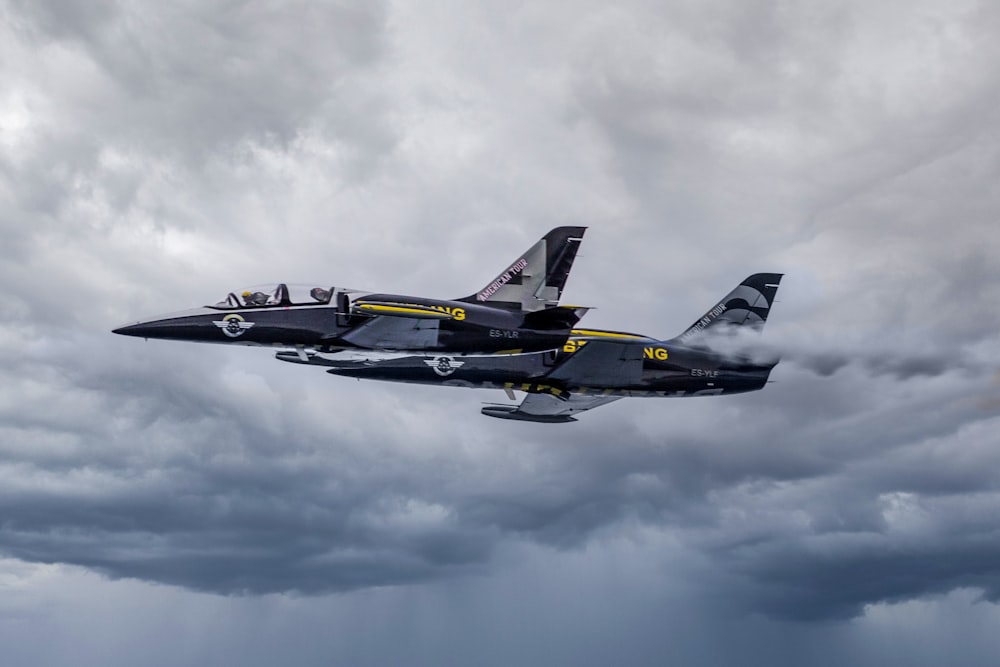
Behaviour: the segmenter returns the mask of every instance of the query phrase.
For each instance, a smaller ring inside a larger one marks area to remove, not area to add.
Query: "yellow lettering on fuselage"
[[[567,340],[563,347],[563,352],[570,353],[575,352],[585,345],[589,341],[585,340],[573,340],[569,339],[571,340]]]
[[[463,321],[466,317],[466,312],[464,308],[458,307],[450,307],[431,305],[429,308],[437,311],[446,313],[452,316],[452,318],[458,321]]]
[[[644,359],[650,359],[660,361],[666,361],[669,357],[668,350],[663,347],[650,346],[644,348],[643,355]],[[565,342],[562,351],[566,353],[573,353],[577,351],[587,343],[587,340],[574,340],[570,339]]]
[[[658,347],[646,347],[644,350],[644,358],[648,359],[652,359],[660,361],[664,361],[668,359],[668,352],[666,348]]]

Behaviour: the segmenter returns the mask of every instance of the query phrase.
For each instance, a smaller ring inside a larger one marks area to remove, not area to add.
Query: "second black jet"
[[[556,423],[577,421],[574,415],[625,397],[674,397],[713,396],[753,391],[764,388],[777,359],[737,351],[745,332],[759,332],[767,320],[782,274],[763,273],[749,276],[680,335],[668,341],[622,332],[578,328],[561,348],[542,352],[486,356],[370,355],[352,359],[339,355],[309,354],[305,359],[294,353],[280,352],[275,356],[280,360],[328,367],[329,374],[365,379],[474,388],[503,389],[513,401],[517,390],[527,394],[519,405],[495,404],[482,408],[483,415],[513,420]]]

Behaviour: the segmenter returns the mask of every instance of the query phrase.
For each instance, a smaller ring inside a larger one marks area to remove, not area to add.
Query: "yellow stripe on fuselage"
[[[581,337],[592,337],[609,338],[623,340],[653,340],[646,336],[639,335],[620,332],[615,332],[599,330],[581,329],[573,329],[571,332],[572,336]]]
[[[400,306],[367,304],[358,304],[354,307],[359,310],[380,313],[404,314],[441,319],[447,319],[452,317],[451,314],[429,308],[417,308]]]

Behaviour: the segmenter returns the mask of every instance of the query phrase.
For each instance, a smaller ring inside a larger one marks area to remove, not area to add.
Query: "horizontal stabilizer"
[[[589,309],[585,307],[575,307],[562,306],[526,313],[522,324],[525,328],[537,330],[563,330],[572,329]]]

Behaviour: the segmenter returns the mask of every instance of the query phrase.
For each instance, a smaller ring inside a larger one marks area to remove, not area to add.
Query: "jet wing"
[[[629,342],[598,340],[591,340],[580,347],[546,376],[546,380],[557,380],[572,384],[593,387],[619,387],[637,384],[641,381],[645,341]]]
[[[622,341],[589,340],[545,377],[546,381],[555,380],[565,384],[595,388],[626,387],[641,382],[644,349],[649,341]],[[483,415],[501,418],[528,421],[556,423],[576,421],[573,415],[618,400],[621,396],[585,394],[566,394],[556,395],[542,393],[527,395],[519,406],[499,405],[482,407]]]
[[[431,348],[438,345],[439,321],[434,319],[394,317],[376,317],[356,327],[341,337],[342,340],[359,347],[374,349],[414,349]]]
[[[567,398],[561,398],[548,394],[528,394],[519,406],[503,405],[491,405],[482,408],[482,415],[505,419],[549,423],[561,423],[577,421],[572,415],[618,400],[620,396],[612,396],[572,395]]]

